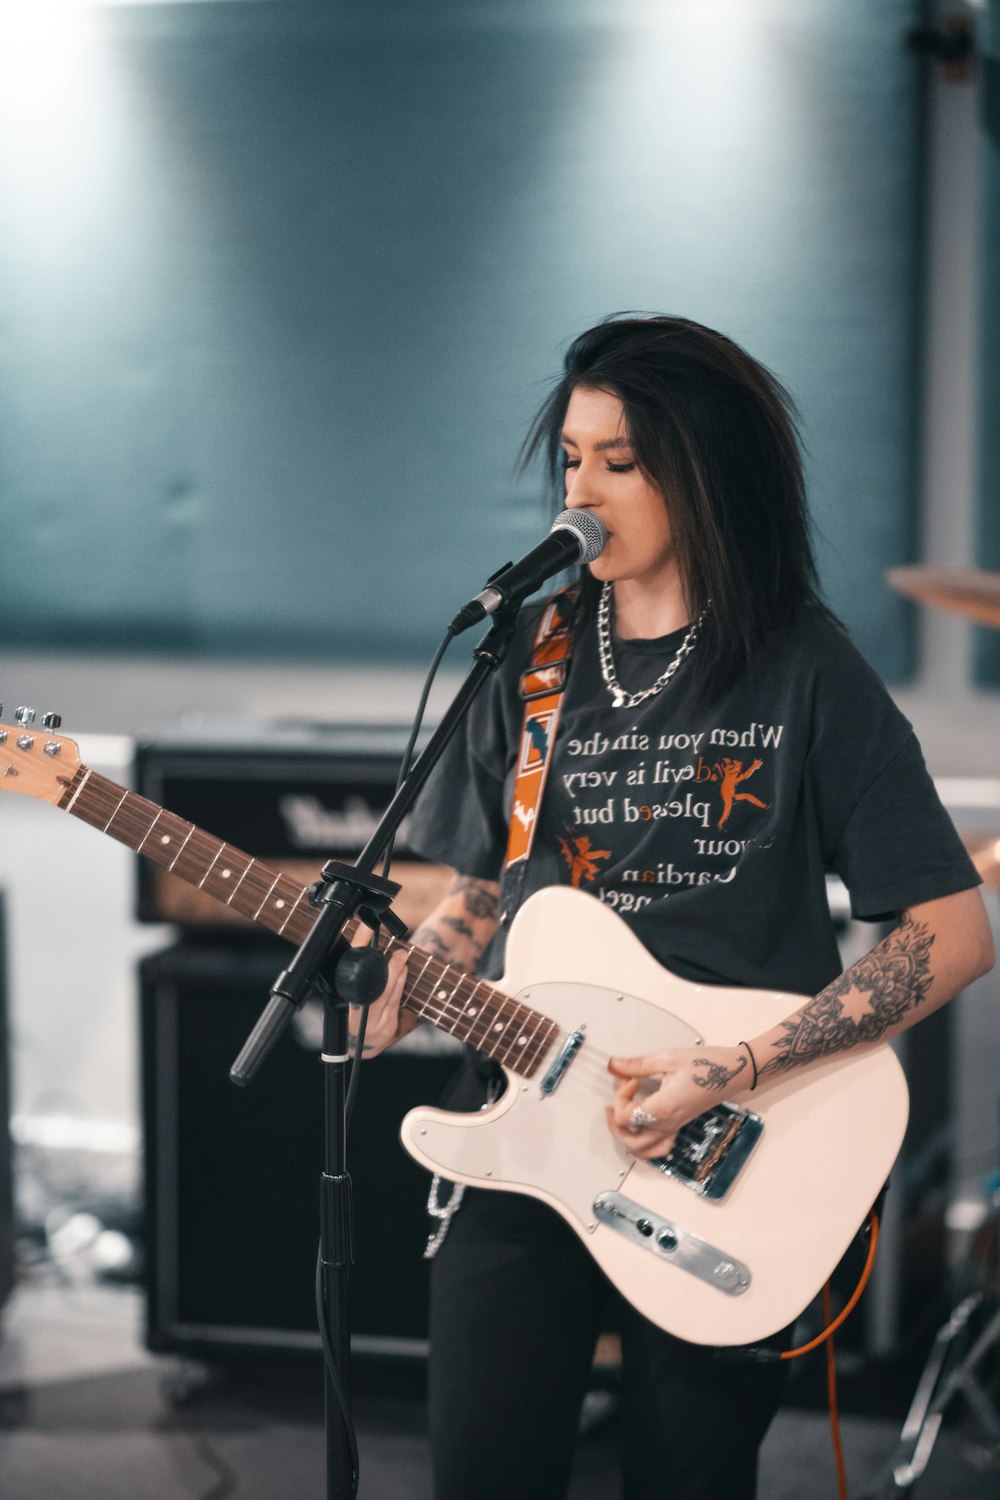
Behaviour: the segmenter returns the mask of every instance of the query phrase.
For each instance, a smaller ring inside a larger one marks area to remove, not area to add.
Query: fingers
[[[386,986],[380,998],[368,1006],[368,1017],[362,1054],[367,1058],[377,1055],[396,1040],[399,1030],[399,1012],[404,989],[408,952],[404,949],[398,949],[388,959],[388,976]],[[353,1047],[360,1027],[362,1008],[351,1006],[349,1010],[349,1029]]]
[[[611,1057],[608,1062],[608,1070],[616,1076],[637,1078],[663,1073],[666,1068],[667,1053],[635,1057]]]
[[[674,1145],[675,1131],[665,1122],[656,1121],[656,1125],[635,1129],[631,1120],[632,1105],[623,1117],[617,1106],[607,1106],[606,1113],[608,1126],[613,1136],[623,1144],[632,1155],[640,1159],[652,1159],[665,1156]]]

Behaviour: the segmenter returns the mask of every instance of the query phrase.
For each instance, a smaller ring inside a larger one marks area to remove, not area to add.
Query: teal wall
[[[124,6],[81,13],[58,45],[24,35],[5,46],[0,93],[0,581],[7,642],[42,647],[399,660],[426,657],[455,605],[545,528],[538,480],[515,481],[512,464],[526,424],[573,333],[612,309],[680,312],[728,331],[779,373],[801,405],[826,591],[876,665],[897,681],[912,668],[912,615],[882,581],[883,568],[914,556],[913,436],[919,149],[917,65],[900,44],[919,7],[903,0],[712,0],[496,0],[358,0],[354,3],[245,3]]]

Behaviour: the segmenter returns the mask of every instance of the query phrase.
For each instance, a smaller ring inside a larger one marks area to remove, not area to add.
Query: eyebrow
[[[599,452],[633,447],[630,439],[623,436],[610,439],[602,440],[593,445],[593,451]],[[561,441],[568,446],[579,448],[578,444],[564,432],[561,435]]]

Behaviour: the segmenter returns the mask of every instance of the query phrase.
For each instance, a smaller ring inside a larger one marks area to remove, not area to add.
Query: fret
[[[110,829],[110,825],[121,809],[127,800],[129,795],[127,791],[123,793],[104,826],[102,831],[108,833]]]
[[[74,779],[76,785],[72,782],[67,790],[72,792],[68,801],[60,801],[60,807],[67,811],[73,811],[77,801],[93,774],[90,770],[81,767],[82,776],[79,771]]]
[[[252,860],[250,856],[230,845],[223,843],[216,857],[199,886],[208,894],[228,906],[234,895],[236,886],[242,881]]]
[[[216,849],[212,859],[198,883],[199,888],[203,888],[214,866],[219,859],[224,849],[224,844],[219,843]]]
[[[492,1050],[490,1046],[491,1032],[498,1006],[493,997],[496,993],[480,980],[474,987],[470,996],[470,1004],[465,1007],[465,1014],[473,1018],[470,1023],[467,1040],[474,1046],[492,1056]],[[484,991],[482,997],[477,991]]]
[[[303,941],[318,915],[307,899],[309,890],[278,871],[142,797],[83,767],[68,784],[60,807],[123,843],[180,879],[293,942]],[[399,942],[382,929],[378,946],[388,953],[404,947],[414,968],[405,981],[403,1003],[408,1009],[482,1051],[521,1076],[530,1078],[559,1032],[553,1022],[487,983],[464,973],[435,954]],[[355,918],[345,926],[345,936],[351,938],[359,925]]]
[[[164,810],[160,808],[139,844],[136,845],[136,853],[143,853],[146,840],[151,834],[155,828],[158,821],[164,814]]]
[[[409,978],[404,999],[406,1005],[434,1024],[483,1051],[522,1076],[531,1075],[557,1033],[557,1028],[543,1016],[495,989],[485,981],[475,979],[433,957],[429,957],[418,972]]]
[[[255,920],[258,912],[264,905],[279,878],[278,874],[265,864],[252,859],[230,894],[227,903],[249,919]]]
[[[291,924],[293,918],[296,914],[296,909],[306,893],[305,888],[298,891],[298,893],[287,916],[283,920],[277,930],[282,937],[285,933],[285,928]],[[280,895],[274,903],[277,908],[278,902],[284,898]]]
[[[195,827],[191,827],[183,839],[179,841],[176,847],[172,846],[168,866],[171,872],[186,883],[200,887],[212,864],[218,857],[222,847],[220,841]]]
[[[176,815],[159,810],[141,841],[143,854],[161,867],[170,869],[178,859],[180,853],[194,833],[194,825]]]
[[[278,882],[280,875],[276,875],[274,879],[268,887],[266,892],[259,905],[252,914],[251,920],[256,921],[259,919],[261,910],[273,891]]]

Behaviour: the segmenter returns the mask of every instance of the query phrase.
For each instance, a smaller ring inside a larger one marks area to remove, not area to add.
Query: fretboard
[[[301,943],[319,915],[309,900],[311,887],[303,886],[268,865],[86,767],[80,768],[57,805],[237,912],[294,943]],[[404,947],[410,955],[403,1003],[408,1009],[522,1075],[530,1078],[559,1031],[554,1021],[437,956],[391,938],[383,930],[379,943],[388,953]],[[357,922],[350,923],[345,932],[350,936]]]

